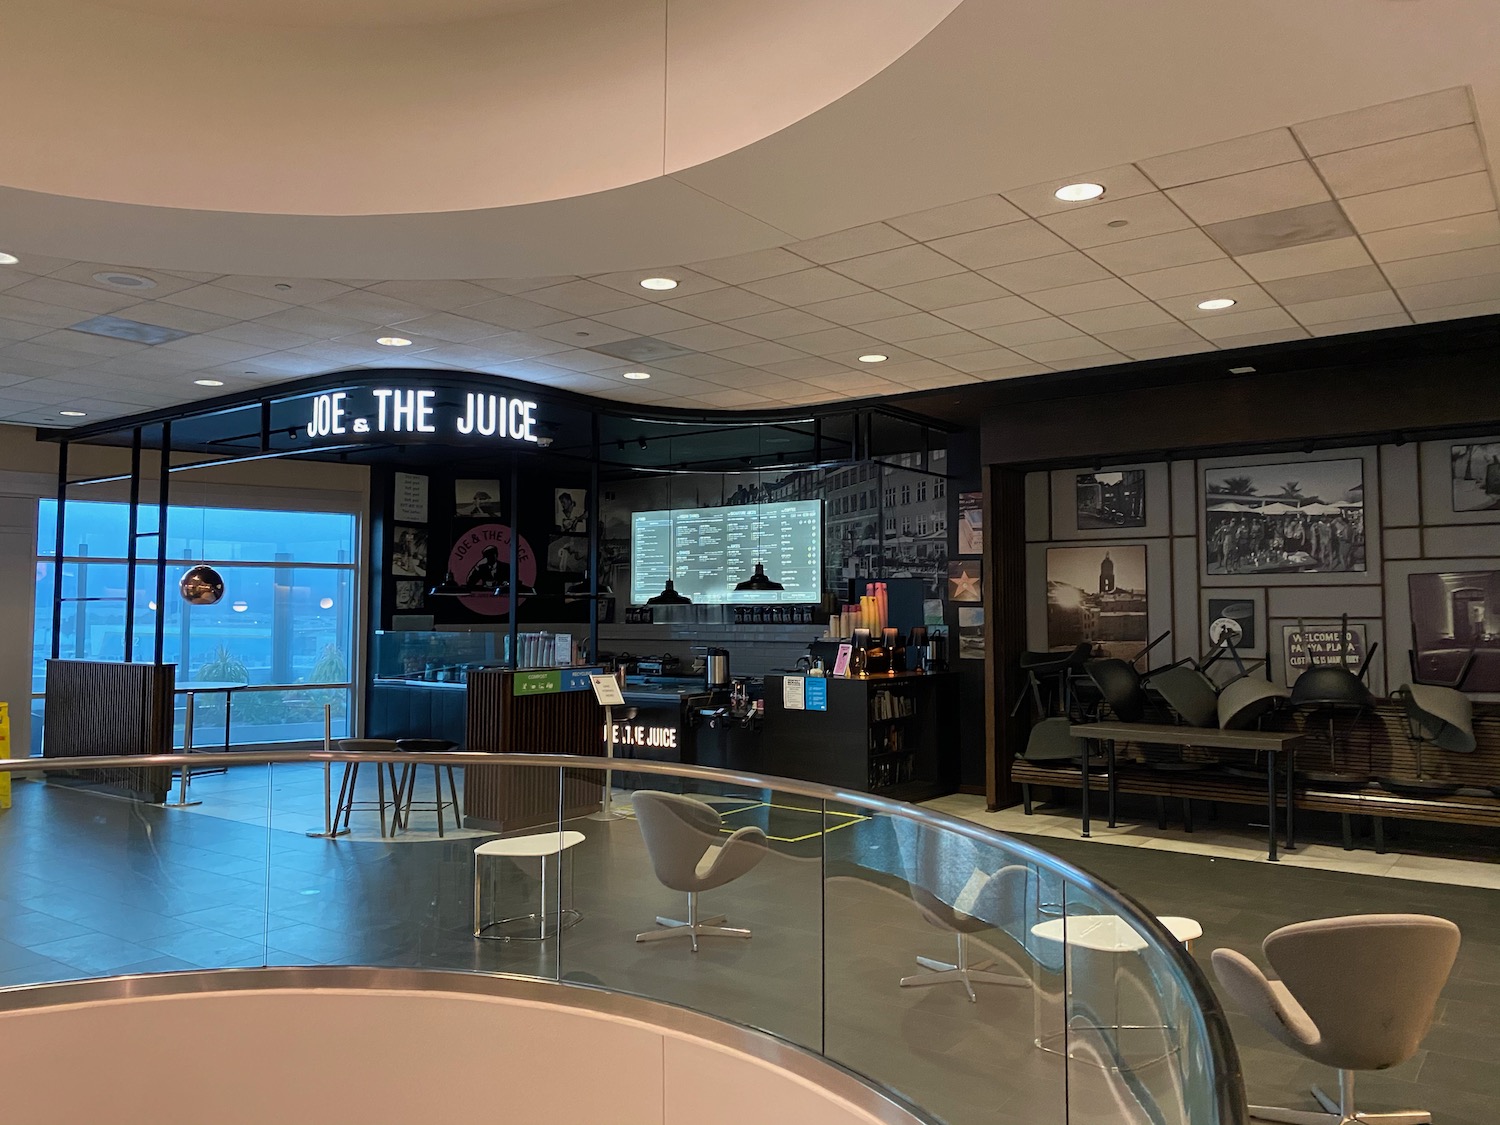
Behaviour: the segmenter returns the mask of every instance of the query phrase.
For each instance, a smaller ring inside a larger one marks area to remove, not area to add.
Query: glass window
[[[946,492],[946,479],[941,477],[934,480],[934,498],[941,498],[945,496]]]
[[[911,488],[909,484],[903,484],[900,489],[900,500],[903,505],[911,503]]]
[[[232,707],[231,742],[245,744],[321,738],[323,704],[333,705],[336,736],[347,733],[355,648],[354,623],[356,517],[346,513],[174,507],[168,510],[168,584],[165,607],[163,660],[178,665],[177,681],[231,681],[274,690],[238,692]],[[123,660],[126,620],[128,505],[70,500],[66,507],[59,651],[63,658]],[[40,503],[33,656],[33,691],[45,691],[45,661],[51,656],[56,501]],[[141,538],[135,585],[133,660],[153,659],[156,622],[155,537]],[[225,597],[213,606],[192,606],[182,600],[176,589],[181,572],[199,561],[215,566],[225,582]],[[224,697],[206,694],[195,702],[197,723],[222,723]],[[141,508],[141,531],[155,521],[155,508]],[[181,732],[184,702],[179,696],[178,728]]]
[[[917,502],[925,502],[927,491],[927,482],[925,478],[918,479],[916,487],[916,498]]]

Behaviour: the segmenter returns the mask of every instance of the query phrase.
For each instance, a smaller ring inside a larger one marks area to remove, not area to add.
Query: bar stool
[[[372,802],[356,802],[355,795],[360,762],[345,763],[332,823],[336,828],[342,815],[344,829],[348,831],[350,816],[356,805],[367,809]],[[349,753],[393,753],[399,748],[395,741],[383,739],[347,739],[338,741],[339,750]],[[392,797],[390,803],[392,811],[391,836],[401,824],[400,801],[400,789],[397,783],[393,763],[386,763],[392,786]],[[385,774],[381,768],[381,763],[375,763],[378,791],[378,803],[382,839],[387,836]]]
[[[432,766],[434,782],[435,800],[431,807],[424,802],[414,802],[419,811],[435,810],[438,820],[438,834],[441,839],[445,834],[443,810],[451,803],[456,828],[462,828],[461,808],[451,765],[445,767],[435,763]],[[404,794],[404,802],[401,825],[404,829],[409,827],[419,763],[404,764],[398,791],[397,802],[400,806]],[[456,749],[457,744],[449,740],[433,738],[406,738],[396,740],[395,746],[402,751],[418,754],[427,753],[442,753]],[[442,771],[446,767],[451,800],[445,800],[442,793]]]

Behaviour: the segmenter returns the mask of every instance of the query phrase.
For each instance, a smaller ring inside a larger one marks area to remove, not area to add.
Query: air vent
[[[156,345],[184,338],[193,334],[185,331],[133,321],[104,314],[71,326],[71,330],[143,344]]]
[[[648,337],[637,337],[606,344],[595,345],[587,349],[597,353],[625,360],[646,364],[663,359],[689,354],[691,350],[672,344],[660,339]]]
[[[118,288],[137,290],[155,288],[157,283],[154,279],[141,275],[117,271],[103,271],[92,275],[93,280]]]

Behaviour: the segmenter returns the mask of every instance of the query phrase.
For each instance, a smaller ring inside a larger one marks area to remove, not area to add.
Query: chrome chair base
[[[1432,1118],[1431,1112],[1416,1110],[1364,1113],[1354,1107],[1353,1072],[1339,1071],[1339,1100],[1335,1100],[1317,1086],[1312,1087],[1311,1093],[1322,1107],[1322,1112],[1253,1105],[1249,1107],[1251,1119],[1281,1123],[1285,1125],[1430,1125]]]
[[[928,971],[901,978],[900,987],[922,987],[953,982],[962,983],[971,1003],[977,1002],[977,995],[973,987],[975,983],[1025,987],[1030,987],[1031,981],[1026,978],[987,971],[998,963],[990,959],[971,964],[968,960],[967,934],[957,933],[957,963],[950,963],[922,956],[916,958],[918,965]]]
[[[699,919],[697,911],[697,893],[689,893],[689,908],[687,921],[658,916],[655,920],[660,929],[637,934],[635,939],[637,943],[658,942],[683,937],[689,938],[692,952],[699,952],[698,938],[703,937],[726,937],[748,940],[753,933],[748,929],[725,926],[726,916],[720,915]]]

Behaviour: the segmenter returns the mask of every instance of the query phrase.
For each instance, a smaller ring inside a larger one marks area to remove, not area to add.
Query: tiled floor
[[[246,767],[194,781],[195,810],[164,809],[33,782],[17,783],[14,810],[0,814],[0,985],[113,973],[268,963],[366,963],[534,973],[692,1004],[814,1047],[905,1092],[955,1123],[1013,1121],[1049,1125],[1063,1122],[1065,1081],[1074,1121],[1147,1122],[1138,1103],[1108,1070],[1036,1050],[1036,1029],[1060,1026],[1059,977],[1046,956],[995,933],[980,934],[978,949],[1034,983],[1035,989],[983,988],[975,1005],[955,986],[901,990],[918,954],[949,958],[954,939],[922,920],[903,884],[891,824],[876,819],[817,835],[818,817],[778,807],[748,809],[735,819],[759,819],[778,840],[766,862],[732,886],[705,896],[704,906],[756,931],[751,942],[706,941],[696,957],[680,942],[637,944],[631,939],[660,913],[680,916],[684,903],[654,880],[636,825],[629,819],[571,822],[587,839],[568,853],[571,897],[584,919],[560,938],[530,945],[472,939],[472,834],[436,839],[433,814],[419,814],[410,837],[381,841],[372,811],[355,813],[356,835],[335,841],[308,838],[324,817],[319,766]],[[1188,914],[1204,923],[1200,959],[1218,944],[1252,951],[1267,930],[1300,917],[1372,910],[1423,910],[1451,916],[1465,929],[1465,947],[1435,1028],[1417,1060],[1362,1084],[1371,1106],[1407,1103],[1435,1109],[1439,1125],[1477,1125],[1500,1098],[1500,1082],[1488,1060],[1500,1053],[1500,895],[1490,890],[1138,847],[1095,846],[1064,834],[1033,841],[1111,880],[1158,912]],[[1302,1086],[1316,1071],[1233,1017],[1254,1100],[1308,1106]],[[529,912],[538,895],[536,866],[496,862],[497,894],[506,912]],[[1113,983],[1128,1003],[1161,1008],[1160,985],[1128,969]],[[1170,1091],[1178,1076],[1171,1060],[1141,1073],[1148,1088]],[[940,805],[985,819],[959,800]],[[1088,975],[1073,965],[1075,990]],[[1166,1112],[1159,1125],[1187,1120]]]

